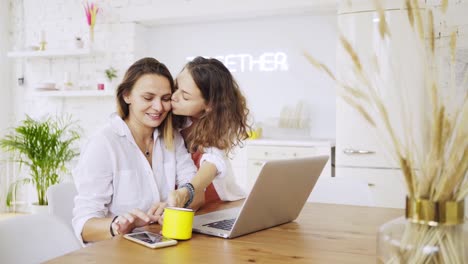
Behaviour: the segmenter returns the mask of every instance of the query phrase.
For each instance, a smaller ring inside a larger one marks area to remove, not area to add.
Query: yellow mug
[[[164,217],[162,231],[162,235],[165,237],[180,240],[186,240],[192,238],[192,227],[194,215],[194,211],[191,209],[175,207],[166,207],[164,210]]]

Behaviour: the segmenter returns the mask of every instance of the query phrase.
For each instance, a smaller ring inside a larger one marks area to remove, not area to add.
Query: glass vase
[[[468,263],[468,226],[467,222],[464,218],[464,202],[434,202],[426,200],[416,200],[407,198],[406,215],[390,221],[381,226],[379,230],[377,247],[378,263],[415,263],[440,263],[461,264]]]

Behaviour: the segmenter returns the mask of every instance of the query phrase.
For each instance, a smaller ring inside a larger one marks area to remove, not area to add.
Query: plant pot
[[[49,214],[49,209],[48,205],[38,205],[37,203],[33,203],[32,205],[31,203],[31,213],[34,214]]]
[[[461,263],[459,264],[468,263],[468,225],[464,217],[464,202],[434,202],[427,200],[415,200],[408,197],[406,209],[406,217],[400,217],[390,221],[381,226],[379,230],[377,247],[378,263]]]

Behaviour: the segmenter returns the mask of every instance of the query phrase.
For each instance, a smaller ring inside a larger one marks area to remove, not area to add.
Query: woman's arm
[[[205,202],[205,190],[211,183],[219,174],[219,170],[217,166],[213,163],[205,159],[201,164],[199,169],[194,177],[192,178],[191,183],[195,190],[195,194],[192,203],[188,206],[194,210],[198,210]],[[183,207],[189,199],[189,190],[186,188],[181,188],[174,191],[169,195],[168,204],[170,206]]]
[[[205,201],[205,190],[211,183],[217,175],[217,167],[213,164],[209,162],[203,162],[200,167],[197,173],[191,182],[194,187],[195,191],[195,195],[193,201],[189,207],[195,210],[197,210],[204,205]],[[188,199],[188,196],[185,200],[185,203]]]
[[[155,222],[159,220],[162,210],[157,210],[160,208],[165,208],[165,203],[160,203],[153,206],[156,209],[153,211],[158,211],[157,215],[150,214],[151,209],[146,213],[145,213],[139,209],[135,209],[128,213],[118,216],[114,218],[94,218],[90,219],[86,222],[82,234],[83,241],[90,242],[98,241],[108,239],[116,235],[130,233],[134,228],[148,225],[151,221]]]
[[[174,131],[174,138],[176,166],[176,185],[180,187],[181,186],[192,181],[198,171],[192,159],[191,154],[187,151],[184,140],[181,135],[179,131]],[[179,189],[171,191],[168,196],[167,203],[168,206],[180,207],[184,207],[185,203],[189,200],[189,196],[190,194],[188,188],[179,188]],[[192,202],[192,205],[195,201],[198,204],[202,205],[204,203],[198,198],[202,195],[197,195]]]
[[[103,135],[99,135],[91,139],[82,151],[78,165],[73,172],[73,176],[78,193],[75,199],[75,205],[73,211],[74,217],[72,221],[73,226],[76,236],[84,242],[89,242],[110,238],[109,228],[111,219],[107,219],[108,208],[107,205],[111,202],[113,193],[112,183],[113,179],[112,164],[109,157],[110,150]]]
[[[81,234],[82,238],[84,242],[93,242],[97,241],[104,240],[111,238],[112,236],[110,232],[111,220],[112,222],[113,218],[92,218],[87,221],[83,227],[83,230]],[[107,232],[102,232],[105,230]]]

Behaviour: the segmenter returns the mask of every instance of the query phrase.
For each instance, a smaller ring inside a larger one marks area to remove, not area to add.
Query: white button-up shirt
[[[128,127],[121,117],[114,113],[111,117],[109,123],[94,135],[83,149],[77,166],[73,172],[74,179],[78,194],[75,198],[75,204],[72,223],[76,235],[80,240],[84,224],[91,218],[101,218],[124,214],[136,208],[147,211],[153,203],[167,200],[169,192],[175,189],[175,185],[181,185],[190,181],[196,173],[196,168],[185,146],[184,141],[179,132],[174,131],[174,150],[168,150],[156,129],[153,135],[154,140],[152,162],[152,167],[137,145]]]

